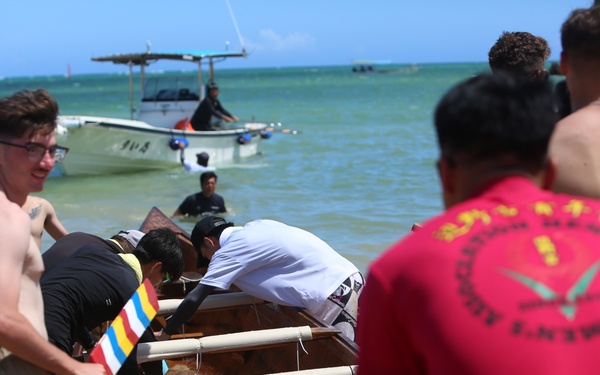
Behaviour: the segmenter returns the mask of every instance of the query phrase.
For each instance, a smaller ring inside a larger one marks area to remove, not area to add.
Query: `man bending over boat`
[[[167,228],[159,228],[150,231],[140,239],[132,253],[126,254],[116,254],[110,249],[92,242],[82,247],[44,273],[41,282],[49,340],[59,348],[67,353],[72,353],[74,342],[78,342],[86,349],[91,350],[97,341],[89,332],[104,322],[112,320],[116,317],[146,277],[156,287],[165,282],[177,280],[183,272],[183,258],[182,251],[175,233]],[[138,374],[135,348],[121,368],[119,374]],[[162,362],[141,365],[146,374],[162,374]],[[145,334],[140,338],[140,342],[154,340],[154,334],[148,329]]]
[[[438,170],[446,211],[426,222],[388,250],[370,266],[365,290],[361,298],[357,340],[359,347],[358,374],[500,374],[590,375],[598,373],[600,305],[600,247],[600,201],[550,192],[556,173],[556,163],[548,155],[548,145],[556,123],[553,94],[550,83],[523,81],[509,75],[479,75],[455,86],[439,101],[434,118],[439,148]]]
[[[21,91],[9,97],[0,99],[0,241],[2,245],[0,252],[0,294],[2,301],[0,308],[0,374],[71,374],[86,375],[106,374],[101,364],[86,364],[77,361],[48,342],[44,316],[42,295],[39,281],[44,268],[41,252],[31,234],[31,218],[22,208],[30,193],[42,191],[45,181],[56,162],[62,161],[67,150],[57,145],[54,134],[58,112],[58,104],[45,90]]]
[[[229,122],[233,121],[235,122],[239,121],[238,117],[234,116],[223,107],[218,99],[219,88],[215,82],[209,82],[206,87],[206,95],[194,113],[190,121],[193,128],[199,131],[206,131],[217,130],[214,125],[215,121],[218,122],[222,121]]]
[[[243,227],[235,227],[220,217],[208,216],[199,221],[192,231],[191,240],[199,256],[209,261],[208,270],[196,288],[187,295],[162,331],[156,334],[160,340],[169,339],[194,313],[204,300],[215,288],[228,289],[233,284],[249,294],[273,303],[308,309],[317,317],[341,330],[349,339],[354,339],[356,324],[358,300],[364,283],[362,276],[356,267],[316,236],[304,230],[271,220],[258,220],[248,223]]]

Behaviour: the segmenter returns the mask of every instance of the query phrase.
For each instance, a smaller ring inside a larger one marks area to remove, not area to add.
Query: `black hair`
[[[164,272],[168,272],[173,282],[177,280],[182,276],[184,264],[183,257],[183,251],[175,232],[168,228],[157,228],[150,231],[141,238],[133,253],[137,257],[141,264],[147,264],[153,261],[158,261],[162,262],[162,268]]]
[[[200,176],[200,183],[203,184],[211,178],[215,178],[216,182],[218,179],[218,178],[215,172],[209,171],[207,172],[203,172]]]
[[[549,83],[520,80],[506,74],[482,74],[469,79],[455,86],[446,93],[437,106],[435,113],[435,126],[442,155],[452,162],[469,163],[491,160],[504,156],[512,156],[518,165],[513,166],[526,168],[528,172],[535,173],[545,166],[548,144],[556,122],[552,89]]]

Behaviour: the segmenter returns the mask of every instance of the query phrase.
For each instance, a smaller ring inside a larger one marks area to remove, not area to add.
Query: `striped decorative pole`
[[[90,362],[103,364],[106,370],[107,374],[112,375],[116,374],[131,352],[141,336],[150,324],[152,320],[156,315],[159,306],[155,290],[147,278],[136,291],[112,323],[108,329],[91,352],[90,357]]]

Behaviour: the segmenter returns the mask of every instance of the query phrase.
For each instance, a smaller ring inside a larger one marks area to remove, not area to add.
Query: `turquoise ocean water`
[[[439,184],[434,165],[437,154],[432,122],[433,109],[442,94],[454,84],[475,74],[488,70],[487,64],[422,64],[416,73],[402,74],[354,75],[350,66],[236,70],[216,70],[216,79],[220,86],[220,98],[224,106],[241,119],[283,123],[284,127],[301,131],[301,135],[277,134],[265,142],[264,153],[236,165],[217,169],[218,179],[217,192],[224,196],[229,211],[225,218],[239,225],[260,217],[277,220],[312,231],[365,271],[372,260],[409,231],[413,223],[422,221],[442,210]],[[61,221],[69,231],[83,231],[108,237],[123,229],[137,228],[151,207],[156,206],[170,215],[185,196],[199,190],[198,176],[178,168],[172,170],[108,176],[50,178],[40,195],[52,202]],[[0,97],[22,89],[46,88],[56,99],[63,115],[92,115],[129,118],[128,76],[123,74],[99,74],[93,75],[7,78],[0,80]],[[177,223],[190,232],[196,220],[180,219]],[[47,233],[43,236],[42,249],[46,249],[54,242]]]

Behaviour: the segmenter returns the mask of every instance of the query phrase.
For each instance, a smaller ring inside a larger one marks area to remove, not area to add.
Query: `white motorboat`
[[[213,80],[213,61],[234,57],[245,57],[247,52],[219,51],[181,51],[161,53],[150,52],[149,47],[147,52],[93,58],[94,61],[108,61],[129,66],[131,119],[84,116],[59,116],[59,124],[56,135],[58,144],[69,148],[68,156],[61,165],[56,165],[53,175],[97,175],[173,168],[181,165],[182,156],[195,162],[197,153],[204,152],[209,154],[211,166],[230,164],[260,153],[262,149],[262,141],[271,135],[268,129],[272,125],[265,123],[244,123],[211,131],[195,131],[188,126],[188,122],[203,96],[202,62],[209,61],[209,80]],[[159,60],[177,60],[197,63],[198,69],[197,80],[195,75],[177,76],[165,75],[145,77],[144,67]],[[133,66],[140,66],[141,101],[135,111],[133,104]]]

